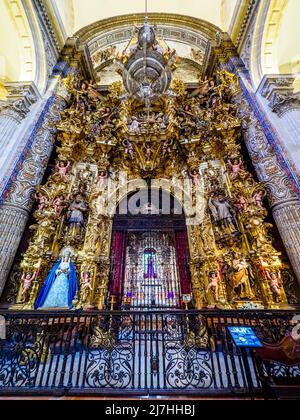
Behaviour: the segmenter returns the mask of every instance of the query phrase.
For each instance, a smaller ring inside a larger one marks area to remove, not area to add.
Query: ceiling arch
[[[157,38],[164,44],[172,49],[175,49],[178,55],[181,59],[177,74],[187,83],[198,83],[200,77],[204,76],[206,72],[212,45],[217,40],[217,35],[222,29],[206,21],[190,17],[166,13],[148,13],[150,23],[157,26]],[[135,30],[136,26],[141,26],[144,22],[144,13],[127,15],[111,18],[96,22],[78,31],[74,36],[85,50],[90,63],[90,67],[97,81],[106,86],[118,80],[121,80],[116,71],[116,66],[111,59],[114,54],[121,53],[128,47],[128,43],[135,37]]]

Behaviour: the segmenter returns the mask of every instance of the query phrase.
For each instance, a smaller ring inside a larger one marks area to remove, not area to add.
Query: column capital
[[[8,82],[4,84],[4,86],[7,92],[7,96],[5,101],[0,101],[0,115],[10,116],[20,122],[27,116],[30,111],[31,106],[40,98],[40,95],[37,88],[33,82]]]
[[[258,88],[258,93],[260,93],[263,97],[267,99],[270,109],[280,117],[284,115],[288,112],[295,109],[300,109],[300,93],[294,93],[294,83],[296,79],[294,75],[290,74],[281,74],[277,75],[265,75],[260,84]]]

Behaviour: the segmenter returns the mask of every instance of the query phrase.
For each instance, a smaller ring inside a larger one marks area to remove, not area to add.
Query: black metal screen
[[[293,325],[291,321],[295,313],[263,312],[259,313],[219,312],[140,312],[121,312],[69,313],[3,313],[6,323],[6,338],[0,341],[0,392],[16,394],[23,392],[31,394],[56,392],[74,394],[88,393],[103,394],[171,394],[236,395],[243,394],[248,395],[250,384],[255,392],[259,392],[261,388],[255,360],[251,352],[247,352],[247,365],[243,354],[234,344],[227,331],[227,325],[251,325],[265,343],[278,343],[292,331]],[[300,375],[299,365],[279,369],[275,363],[272,374],[296,376]]]

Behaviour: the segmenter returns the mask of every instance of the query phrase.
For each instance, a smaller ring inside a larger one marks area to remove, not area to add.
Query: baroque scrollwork
[[[119,182],[117,189],[122,189],[120,171],[124,171],[129,181],[169,179],[169,191],[174,195],[183,184],[182,190],[190,195],[186,210],[190,248],[190,266],[194,307],[242,308],[283,307],[288,304],[280,252],[273,247],[272,225],[268,220],[266,201],[269,185],[257,182],[244,155],[241,140],[243,132],[248,132],[250,147],[254,141],[266,160],[271,159],[267,145],[252,134],[251,114],[243,114],[240,107],[234,103],[239,91],[237,78],[226,71],[218,71],[213,77],[200,80],[198,89],[190,90],[179,80],[173,81],[170,93],[147,104],[127,95],[121,82],[114,83],[107,92],[98,92],[96,84],[71,74],[63,83],[70,99],[69,107],[61,111],[61,120],[56,123],[57,134],[56,157],[52,171],[45,184],[38,189],[36,196],[35,224],[31,227],[32,233],[31,240],[22,262],[21,288],[18,297],[21,308],[32,308],[51,264],[57,262],[61,249],[72,246],[79,288],[73,307],[88,309],[104,309],[109,300],[110,250],[113,211],[102,211],[109,208],[111,182]],[[272,175],[275,163],[271,160],[262,169]],[[256,156],[256,147],[252,157],[259,167],[261,157]]]

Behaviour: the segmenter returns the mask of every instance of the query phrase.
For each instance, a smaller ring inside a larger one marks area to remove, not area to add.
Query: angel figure
[[[23,285],[22,294],[22,301],[23,303],[26,302],[26,301],[29,296],[30,291],[32,286],[32,284],[36,277],[37,273],[37,272],[32,273],[30,272],[26,273],[23,273],[22,278]]]
[[[59,217],[61,215],[66,206],[65,197],[66,196],[62,195],[58,197],[53,201],[53,205],[54,211]]]
[[[135,154],[133,145],[130,140],[125,140],[124,139],[123,144],[125,148],[125,154],[127,154],[132,158],[130,159],[135,159]]]
[[[147,143],[145,146],[145,151],[146,161],[150,162],[153,156],[153,150],[152,152],[151,144]]]
[[[232,159],[229,159],[228,161],[229,177],[233,180],[238,179],[236,178],[241,177],[242,179],[246,178],[248,174],[247,173],[244,169],[243,167],[243,163],[240,158],[236,158]]]
[[[237,198],[236,205],[237,209],[241,211],[242,212],[247,212],[248,208],[248,202],[246,198],[241,194],[239,194]]]
[[[255,193],[253,197],[253,201],[256,206],[261,209],[264,208],[264,204],[263,201],[266,196],[266,192],[265,191],[261,189]]]
[[[283,285],[282,284],[282,280],[280,271],[278,272],[273,271],[271,272],[267,271],[266,273],[272,290],[276,296],[278,300],[281,300],[282,293],[282,289]]]
[[[60,174],[64,181],[68,182],[70,178],[69,173],[69,172],[71,168],[71,163],[69,160],[66,164],[64,161],[60,161],[56,166],[57,172]]]
[[[89,269],[88,268],[90,267],[84,267],[84,268],[81,274],[81,278],[82,284],[81,283],[82,299],[82,303],[86,303],[89,293],[93,291],[92,285],[92,281]]]
[[[48,203],[48,199],[47,199],[46,195],[42,194],[43,193],[40,193],[36,194],[36,199],[38,202],[38,210],[39,212],[43,212],[45,209]]]
[[[217,271],[213,271],[209,273],[209,282],[208,287],[206,293],[208,294],[210,290],[213,290],[214,292],[215,298],[218,303],[219,299],[219,289],[220,275]]]
[[[201,177],[199,171],[200,170],[194,169],[190,171],[189,174],[192,179],[193,183],[195,186],[199,186],[201,182]]]
[[[99,191],[103,191],[106,188],[108,176],[108,172],[104,170],[101,170],[99,174],[97,184],[97,188]]]

